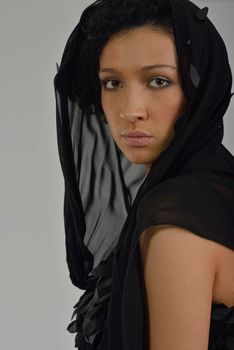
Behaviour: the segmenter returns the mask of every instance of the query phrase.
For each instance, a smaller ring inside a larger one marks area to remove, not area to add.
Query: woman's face
[[[152,30],[150,27],[144,26],[111,38],[104,47],[101,53],[99,63],[100,67],[99,76],[102,85],[101,102],[111,133],[118,147],[131,162],[139,164],[145,164],[147,170],[150,170],[151,164],[170,143],[174,135],[174,126],[176,119],[181,116],[186,102],[181,86],[177,64],[176,50],[173,37],[165,32]],[[151,138],[123,138],[123,132],[139,131],[146,132]],[[152,68],[148,66],[157,66]]]

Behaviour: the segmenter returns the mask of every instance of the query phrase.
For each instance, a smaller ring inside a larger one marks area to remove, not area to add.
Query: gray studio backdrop
[[[64,231],[63,224],[63,199],[64,187],[57,149],[55,113],[55,103],[53,87],[53,79],[56,72],[56,62],[60,62],[66,40],[78,21],[82,11],[93,1],[77,0],[68,1],[56,0],[39,1],[31,0],[0,0],[0,44],[1,56],[0,74],[1,146],[0,223],[1,227],[0,258],[1,293],[0,304],[0,349],[9,350],[68,350],[74,348],[74,336],[65,331],[72,313],[72,309],[82,292],[71,284],[66,264]],[[231,66],[234,73],[234,46],[233,41],[234,27],[233,22],[234,0],[193,1],[199,5],[210,7],[209,15],[225,40],[228,49]],[[234,155],[234,142],[232,136],[234,128],[234,106],[233,100],[224,118],[225,134],[223,143]],[[222,80],[219,87],[222,89]]]

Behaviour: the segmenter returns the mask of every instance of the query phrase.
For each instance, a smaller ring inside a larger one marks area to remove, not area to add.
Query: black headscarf
[[[64,214],[67,260],[71,280],[74,285],[85,291],[76,305],[68,331],[76,333],[75,346],[82,350],[86,349],[117,350],[143,350],[145,342],[145,298],[140,270],[140,259],[138,242],[139,236],[144,229],[152,225],[169,224],[183,227],[202,237],[212,240],[234,250],[234,156],[222,145],[223,133],[223,118],[231,100],[232,77],[225,45],[221,37],[207,16],[208,8],[201,9],[188,0],[171,0],[173,28],[182,81],[182,88],[189,98],[187,108],[175,124],[175,136],[168,148],[153,162],[150,172],[146,174],[145,165],[131,163],[117,147],[111,134],[108,125],[103,122],[104,115],[84,112],[79,106],[76,100],[70,98],[68,86],[75,60],[74,56],[82,39],[81,29],[83,20],[89,15],[89,11],[103,1],[96,1],[83,12],[79,22],[68,39],[54,82],[55,87],[58,148],[65,183],[64,204]]]

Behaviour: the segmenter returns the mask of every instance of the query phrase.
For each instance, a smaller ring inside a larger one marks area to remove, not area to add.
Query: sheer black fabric
[[[72,333],[76,333],[75,346],[82,350],[143,350],[146,343],[146,334],[145,293],[143,288],[138,239],[143,230],[149,226],[161,224],[172,224],[186,228],[200,236],[234,249],[234,156],[222,145],[223,133],[223,118],[231,100],[232,76],[225,45],[219,34],[207,16],[208,8],[200,9],[188,0],[172,0],[171,3],[175,41],[182,77],[182,86],[189,100],[186,110],[176,122],[174,139],[165,151],[155,160],[149,173],[146,174],[145,166],[131,163],[117,147],[110,132],[108,125],[103,122],[104,115],[84,112],[71,94],[72,74],[74,70],[75,60],[74,54],[83,38],[81,29],[84,18],[103,1],[97,1],[88,7],[83,13],[78,24],[71,34],[66,44],[60,65],[54,80],[56,103],[56,115],[58,148],[64,179],[64,218],[66,245],[66,257],[72,283],[85,291],[74,308],[72,320],[67,329]],[[212,304],[209,346],[209,350],[234,350],[234,305],[230,308],[223,304]]]

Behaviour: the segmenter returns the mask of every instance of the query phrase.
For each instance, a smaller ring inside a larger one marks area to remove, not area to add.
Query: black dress
[[[131,163],[117,147],[113,139],[107,124],[103,122],[104,115],[82,110],[79,105],[74,93],[74,78],[77,67],[76,57],[81,41],[85,39],[82,32],[82,25],[89,15],[89,10],[98,6],[98,1],[88,7],[81,16],[80,21],[68,39],[61,62],[54,80],[56,103],[56,117],[59,155],[64,178],[65,191],[64,196],[64,215],[67,261],[72,284],[85,291],[75,306],[71,322],[67,328],[71,333],[76,333],[75,346],[82,350],[145,350],[146,332],[145,296],[143,287],[138,240],[141,233],[145,228],[153,225],[170,224],[186,228],[197,235],[234,249],[234,156],[222,145],[223,133],[223,118],[231,100],[232,77],[225,45],[222,39],[213,25],[207,17],[207,8],[201,10],[191,2],[186,0],[172,0],[171,5],[175,40],[182,77],[182,86],[188,98],[189,102],[185,111],[175,124],[175,136],[171,143],[153,163],[150,172],[146,174],[144,165]],[[209,350],[234,350],[234,307],[212,303],[212,309],[210,327]]]

